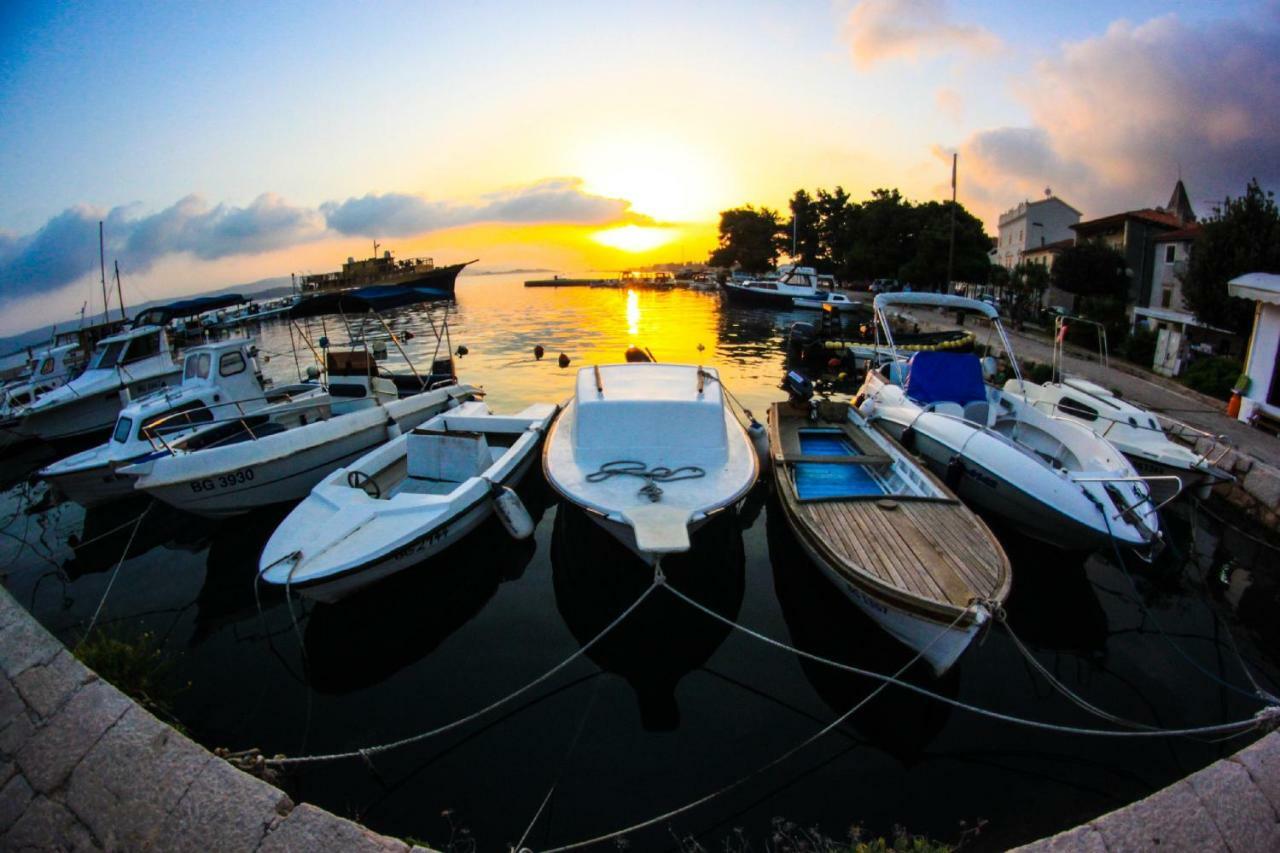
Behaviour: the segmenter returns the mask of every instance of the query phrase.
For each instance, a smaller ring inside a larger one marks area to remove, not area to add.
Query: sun
[[[701,221],[716,217],[724,194],[725,180],[716,160],[684,141],[666,133],[633,129],[622,136],[615,131],[589,140],[574,156],[575,171],[582,176],[588,191],[629,201],[634,212],[661,222],[682,222]]]
[[[631,225],[624,225],[595,232],[591,235],[591,239],[603,245],[633,253],[640,253],[656,249],[673,241],[677,236],[677,229],[665,227],[654,227]]]

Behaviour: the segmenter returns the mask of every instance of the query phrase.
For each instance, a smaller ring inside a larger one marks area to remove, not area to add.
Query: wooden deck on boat
[[[781,438],[781,447],[775,446],[775,477],[780,498],[797,535],[833,569],[851,581],[908,608],[952,617],[975,600],[1003,600],[1011,585],[1008,558],[986,524],[953,496],[935,476],[922,472],[949,500],[896,499],[890,496],[800,500],[794,486],[794,464],[812,460],[831,461],[828,457],[808,457],[799,452],[798,430],[809,425],[803,414],[779,406],[773,416],[774,438]],[[856,446],[860,455],[847,457],[851,464],[888,465],[891,460],[864,435],[858,435]],[[846,434],[862,432],[847,420],[817,424],[824,427],[840,426]]]

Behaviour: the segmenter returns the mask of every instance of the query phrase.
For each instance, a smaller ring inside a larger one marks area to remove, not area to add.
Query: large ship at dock
[[[437,267],[430,257],[398,259],[387,249],[380,257],[377,253],[379,245],[374,242],[374,257],[358,260],[350,256],[340,271],[301,276],[298,289],[304,294],[326,293],[354,288],[374,286],[401,286],[426,287],[439,290],[449,295],[453,294],[459,272],[473,261]]]

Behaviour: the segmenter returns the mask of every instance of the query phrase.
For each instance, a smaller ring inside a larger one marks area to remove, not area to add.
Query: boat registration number
[[[190,485],[193,492],[198,493],[222,489],[250,482],[254,479],[254,472],[252,468],[246,468],[223,475],[192,481]]]

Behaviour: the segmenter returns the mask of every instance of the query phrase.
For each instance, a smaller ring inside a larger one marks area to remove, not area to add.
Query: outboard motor
[[[794,354],[802,352],[819,340],[819,336],[816,327],[810,322],[795,322],[790,326],[788,340],[788,350]]]
[[[805,405],[813,398],[814,390],[812,382],[797,371],[788,371],[781,386],[788,394],[791,405],[799,407]]]

